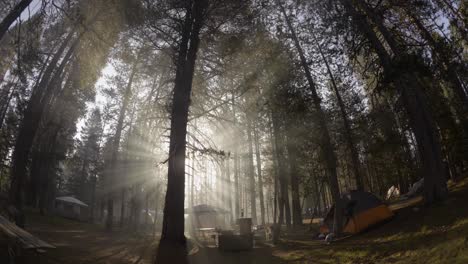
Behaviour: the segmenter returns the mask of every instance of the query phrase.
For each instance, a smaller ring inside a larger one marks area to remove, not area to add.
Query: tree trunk
[[[226,174],[227,196],[227,207],[230,213],[230,220],[232,220],[232,215],[233,217],[232,211],[233,213],[232,200],[232,192],[233,190],[231,182],[230,169],[230,161],[229,156],[228,156],[225,161]]]
[[[177,68],[173,98],[171,116],[171,127],[169,148],[168,171],[168,179],[161,239],[155,260],[155,263],[161,264],[170,263],[188,263],[186,244],[186,239],[184,235],[184,210],[185,160],[187,125],[193,76],[199,42],[199,34],[203,24],[205,10],[208,4],[206,0],[194,0],[187,3],[187,9],[182,36],[178,52]]]
[[[238,152],[239,150],[237,145],[235,146],[234,147],[234,153],[233,157],[234,161],[234,206],[235,212],[234,216],[237,220],[240,216],[240,205],[239,174],[239,161]],[[235,127],[237,123],[237,121],[235,107],[235,97],[233,92],[231,95],[232,109],[234,124]]]
[[[156,234],[157,224],[158,216],[158,212],[159,206],[158,208],[159,192],[159,184],[158,184],[155,189],[155,198],[154,196],[155,201],[154,208],[155,212],[153,226],[153,236],[154,238]]]
[[[320,195],[320,188],[318,182],[317,176],[314,176],[314,183],[315,201],[313,216],[314,215],[320,214],[321,211],[322,213],[322,209]],[[312,218],[313,220],[313,217]]]
[[[107,197],[107,206],[108,212],[106,222],[106,231],[112,231],[113,226],[113,222],[114,194],[114,183],[113,179],[116,173],[117,159],[121,136],[124,123],[124,120],[130,99],[132,91],[132,85],[134,78],[136,74],[139,57],[139,53],[133,63],[133,64],[129,79],[126,86],[122,103],[119,113],[119,116],[115,130],[115,134],[112,140],[111,152],[111,156],[106,166],[105,172],[106,172],[105,179],[106,177],[106,187],[108,188]]]
[[[142,199],[141,194],[141,183],[137,183],[136,185],[135,183],[134,194],[134,204],[133,213],[134,217],[133,221],[133,229],[136,233],[139,230],[141,222]]]
[[[91,223],[93,223],[95,218],[95,214],[96,196],[96,184],[97,178],[94,174],[92,177],[91,175],[91,194],[90,211],[90,219]]]
[[[15,20],[19,18],[21,14],[29,5],[32,1],[33,0],[22,0],[13,8],[2,21],[0,24],[0,40],[3,40],[2,39],[8,30],[10,26],[14,23]]]
[[[273,224],[277,225],[276,224],[277,222],[277,218],[278,212],[277,214],[278,204],[278,180],[279,176],[277,160],[276,152],[277,154],[276,145],[276,138],[274,135],[274,128],[273,118],[274,114],[272,113],[271,112],[270,120],[270,124],[269,128],[271,145],[272,153],[274,180],[273,187],[274,188],[273,193],[272,210],[273,220]]]
[[[5,98],[5,102],[4,103],[2,99],[1,105],[0,114],[0,129],[2,129],[3,125],[6,115],[7,115],[11,100],[13,98],[14,92],[17,86],[15,83],[15,86],[12,86],[8,88],[10,89],[6,88],[9,86],[5,86],[5,90],[4,93],[3,98]],[[1,80],[0,82],[1,84]]]
[[[419,154],[421,158],[424,176],[425,200],[426,204],[430,204],[437,200],[444,200],[448,194],[446,182],[446,174],[443,169],[441,149],[435,123],[431,113],[427,98],[425,96],[423,90],[424,82],[418,77],[418,73],[413,70],[399,73],[395,78],[394,83],[401,97],[409,117],[411,126],[415,135]],[[363,10],[368,18],[370,18],[389,45],[395,55],[396,64],[391,60],[389,55],[381,50],[382,45],[369,23],[362,16],[348,1],[342,0],[347,10],[353,17],[359,25],[359,28],[362,32],[370,41],[378,55],[385,72],[388,74],[395,72],[401,63],[405,65],[415,63],[398,45],[393,35],[388,30],[383,23],[381,18],[374,13],[366,4],[360,0],[355,5]]]
[[[85,201],[86,184],[87,176],[88,176],[87,171],[89,167],[88,159],[89,158],[85,157],[83,162],[80,174],[81,174],[80,181],[80,189],[79,198],[83,201]]]
[[[288,185],[286,167],[284,156],[284,143],[279,122],[279,118],[277,113],[273,112],[273,116],[272,120],[273,124],[273,129],[275,144],[275,151],[277,166],[279,189],[279,203],[278,201],[279,209],[279,217],[278,224],[282,225],[285,221],[288,228],[291,226],[291,219],[289,202]]]
[[[296,156],[297,146],[293,143],[294,139],[287,138],[288,142],[287,143],[287,150],[289,159],[288,159],[290,166],[290,171],[289,169],[291,185],[292,203],[292,214],[293,226],[297,227],[302,225],[302,212],[300,202],[299,186],[298,173],[297,154]]]
[[[194,188],[195,182],[194,184],[195,172],[195,153],[196,152],[192,151],[192,158],[191,171],[191,175],[190,192],[190,207],[193,208],[194,204]]]
[[[40,215],[44,215],[52,196],[54,199],[55,187],[55,182],[54,178],[55,174],[54,169],[58,162],[56,157],[57,145],[57,139],[60,132],[65,126],[63,118],[60,122],[52,126],[48,126],[46,130],[43,132],[43,136],[37,139],[39,143],[36,159],[36,163],[38,163],[37,171],[30,171],[30,178],[35,178],[37,183],[36,190],[39,198],[34,202],[39,208]]]
[[[26,195],[26,205],[32,207],[36,207],[38,199],[39,191],[39,187],[40,181],[39,183],[40,176],[41,164],[45,155],[43,152],[41,156],[41,152],[42,144],[34,149],[33,150],[31,156],[30,174],[30,178],[27,184],[28,189]]]
[[[248,128],[247,134],[248,136],[248,145],[249,151],[248,156],[248,160],[249,172],[248,170],[249,178],[249,188],[251,207],[251,213],[252,221],[253,225],[257,225],[257,220],[256,199],[256,195],[255,186],[256,188],[255,179],[255,173],[253,151],[252,127],[252,126],[249,119],[247,124]]]
[[[442,41],[438,41],[433,37],[435,33],[428,30],[423,24],[423,23],[413,11],[407,7],[405,11],[410,19],[411,19],[418,29],[423,37],[431,47],[433,56],[433,59],[442,73],[442,77],[449,83],[449,87],[452,91],[452,94],[449,99],[455,110],[457,117],[461,122],[465,134],[468,133],[468,96],[465,92],[460,78],[457,72],[456,66],[450,61],[450,54],[447,54],[449,49]]]
[[[342,224],[342,217],[340,193],[336,168],[336,157],[330,137],[328,128],[327,126],[326,117],[321,105],[321,101],[316,90],[316,86],[311,74],[308,64],[301,46],[291,22],[284,8],[278,0],[277,2],[285,19],[292,36],[294,44],[299,55],[300,61],[309,85],[309,89],[312,94],[312,98],[317,114],[317,120],[321,133],[321,151],[327,167],[327,171],[333,202],[335,203],[334,226],[334,232],[337,236],[341,234]]]
[[[353,18],[354,23],[356,23],[358,30],[360,30],[365,37],[369,40],[370,44],[378,56],[381,64],[385,71],[391,71],[391,58],[382,43],[366,20],[366,16],[359,12],[352,4],[350,0],[341,0],[341,2],[345,8],[346,12]]]
[[[240,172],[239,171],[239,158],[237,150],[237,148],[234,153],[234,187],[235,211],[235,217],[236,219],[240,217],[240,195],[239,176]]]
[[[120,224],[119,222],[121,229],[124,225],[125,213],[125,188],[121,188],[121,202],[120,219]]]
[[[430,110],[424,95],[419,88],[419,84],[414,81],[412,76],[403,76],[409,83],[400,82],[405,86],[401,91],[404,104],[409,112],[410,122],[413,128],[416,138],[418,150],[421,155],[424,176],[425,202],[430,205],[435,201],[445,199],[448,193],[446,182],[447,178],[442,161],[442,156],[439,139],[436,133],[436,127],[431,115],[429,113]],[[408,88],[413,86],[413,89]]]
[[[261,153],[259,139],[258,131],[256,127],[254,127],[254,138],[256,153],[257,172],[258,180],[258,188],[260,204],[261,216],[261,221],[262,225],[265,225],[265,205],[264,198],[263,185],[261,161]]]
[[[99,211],[99,219],[101,223],[103,221],[105,206],[105,201],[104,197],[101,196],[100,198]]]
[[[59,86],[62,79],[62,73],[65,67],[73,53],[76,42],[68,51],[60,63],[59,60],[71,39],[73,34],[70,33],[55,54],[43,76],[38,84],[33,89],[31,97],[28,102],[21,122],[12,157],[11,181],[10,190],[10,203],[14,205],[19,212],[15,221],[18,226],[24,227],[23,199],[29,156],[34,139],[39,127],[43,113],[48,104],[55,89]]]
[[[268,194],[266,195],[265,212],[265,216],[266,220],[265,224],[268,223],[270,223],[270,212],[271,210],[269,200],[270,202],[270,198]]]
[[[124,226],[125,222],[125,207],[126,203],[125,199],[126,189],[127,188],[126,184],[124,184],[126,181],[125,176],[121,176],[120,182],[121,181],[122,186],[120,191],[121,193],[121,205],[120,216],[120,220],[119,224],[121,228]],[[122,168],[124,175],[130,175],[131,173],[130,167],[133,165],[129,155],[130,147],[130,140],[127,140],[127,142],[125,152],[125,160],[121,162],[124,163],[124,168]],[[130,127],[128,132],[129,136],[129,138],[132,134],[133,113],[130,122]]]
[[[328,62],[324,54],[320,44],[314,36],[314,40],[319,52],[326,67],[332,85],[331,85],[337,99],[338,105],[340,109],[341,116],[343,120],[344,130],[346,140],[351,156],[352,166],[355,180],[356,184],[356,189],[362,191],[364,188],[362,178],[360,171],[360,163],[358,154],[353,138],[351,127],[348,116],[346,112],[346,108],[338,89],[335,79]]]

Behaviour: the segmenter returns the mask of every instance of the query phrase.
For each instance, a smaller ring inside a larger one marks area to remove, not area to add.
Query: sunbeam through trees
[[[9,263],[406,263],[463,263],[468,261],[466,237],[468,230],[468,147],[467,2],[462,0],[312,0],[0,0],[0,263]]]

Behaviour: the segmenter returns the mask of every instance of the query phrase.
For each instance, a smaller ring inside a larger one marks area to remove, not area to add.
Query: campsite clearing
[[[390,221],[364,233],[328,245],[321,241],[315,239],[311,232],[306,232],[310,225],[305,225],[303,229],[285,233],[278,246],[257,243],[255,250],[237,253],[221,252],[215,248],[199,248],[192,250],[190,257],[191,263],[331,263],[468,263],[468,208],[465,203],[468,199],[468,179],[451,186],[450,198],[445,202],[429,208],[421,208],[414,210],[410,207],[402,210]],[[57,247],[40,256],[34,263],[61,263],[65,264],[84,263],[150,263],[159,237],[135,235],[131,236],[124,232],[107,233],[99,226],[63,219],[58,217],[42,216],[36,213],[30,213],[31,224],[27,230],[47,242]]]

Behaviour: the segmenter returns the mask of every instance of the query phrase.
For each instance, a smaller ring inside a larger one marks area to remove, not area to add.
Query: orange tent
[[[342,196],[343,205],[344,225],[343,232],[353,234],[358,233],[376,224],[391,218],[394,214],[381,200],[371,193],[362,191],[352,191]],[[325,234],[330,233],[333,228],[334,212],[334,205],[332,207],[324,218],[323,224],[320,228],[320,233]]]

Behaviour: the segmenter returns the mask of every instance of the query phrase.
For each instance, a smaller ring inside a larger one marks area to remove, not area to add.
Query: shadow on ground
[[[224,252],[214,248],[201,248],[188,257],[191,264],[238,264],[315,263],[321,264],[344,263],[362,263],[366,264],[381,263],[468,263],[468,199],[468,179],[450,187],[451,191],[448,201],[426,208],[420,207],[416,210],[412,208],[401,211],[394,219],[367,232],[328,245],[315,239],[314,234],[308,230],[309,226],[305,226],[301,229],[285,234],[278,245],[274,247],[266,244],[258,244],[252,251],[238,252]],[[36,213],[31,213],[27,230],[57,247],[43,254],[29,254],[26,263],[51,264],[102,264],[106,263],[119,264],[150,264],[157,245],[158,237],[136,235],[130,232],[120,232],[108,233],[103,231],[103,227],[47,216],[43,217]]]
[[[189,263],[192,264],[221,263],[219,264],[236,264],[240,263],[245,264],[269,264],[284,263],[284,260],[278,257],[274,256],[273,248],[263,247],[259,247],[261,248],[256,248],[250,251],[234,252],[225,252],[221,251],[216,248],[201,248],[196,254],[189,256]]]

